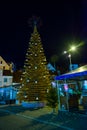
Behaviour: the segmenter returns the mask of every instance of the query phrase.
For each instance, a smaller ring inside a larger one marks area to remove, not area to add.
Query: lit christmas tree
[[[24,71],[22,75],[21,82],[21,86],[19,90],[18,97],[19,100],[22,101],[42,101],[46,100],[46,96],[48,89],[49,91],[50,83],[50,78],[49,71],[47,69],[46,64],[47,64],[45,55],[44,54],[43,46],[42,45],[40,36],[37,30],[36,23],[34,26],[34,30],[32,34],[31,35],[31,36],[28,49],[27,48],[26,59],[24,65]]]

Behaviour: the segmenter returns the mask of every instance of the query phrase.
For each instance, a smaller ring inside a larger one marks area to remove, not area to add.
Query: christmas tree
[[[49,91],[50,83],[50,78],[49,71],[48,71],[46,66],[47,64],[46,58],[45,56],[43,47],[41,41],[40,34],[38,33],[36,25],[34,25],[34,30],[32,34],[31,35],[31,36],[28,49],[27,50],[26,57],[24,65],[24,69],[21,79],[21,86],[19,90],[18,97],[19,100],[22,101],[42,101],[46,100],[46,96],[48,89]]]

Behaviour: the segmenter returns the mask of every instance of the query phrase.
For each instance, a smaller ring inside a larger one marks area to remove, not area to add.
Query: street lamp
[[[69,68],[71,72],[72,69],[72,63],[71,58],[71,54],[70,53],[68,54],[69,62]],[[69,53],[66,51],[64,51],[64,55],[65,54]]]
[[[68,52],[69,61],[69,65],[70,67],[69,68],[71,72],[72,70],[72,64],[71,57],[71,53],[69,53],[76,50],[76,46],[71,46],[71,47],[68,51],[64,51],[64,54],[67,54]]]
[[[71,54],[69,54],[68,57],[69,57],[70,67],[70,71],[72,71],[72,63],[71,58]]]
[[[75,51],[76,50],[76,46],[71,46],[70,51]]]

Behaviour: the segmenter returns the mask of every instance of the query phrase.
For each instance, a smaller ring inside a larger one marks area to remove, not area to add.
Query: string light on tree
[[[33,24],[34,29],[32,34],[31,35],[29,43],[29,46],[26,53],[26,58],[24,64],[25,68],[24,66],[24,72],[27,72],[22,74],[22,81],[21,79],[22,88],[19,89],[18,98],[21,102],[22,100],[25,101],[36,101],[36,97],[39,97],[37,98],[41,101],[46,101],[47,88],[48,90],[51,85],[50,81],[50,77],[49,72],[47,69],[46,64],[47,66],[46,58],[45,56],[43,47],[41,41],[40,35],[37,30],[37,24],[36,20]],[[25,94],[27,97],[26,99],[24,96]],[[28,81],[29,78],[29,82],[25,82]],[[44,78],[43,76],[44,74]],[[37,94],[38,96],[36,96]]]

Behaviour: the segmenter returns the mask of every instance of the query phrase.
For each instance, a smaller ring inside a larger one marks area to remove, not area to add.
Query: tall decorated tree
[[[19,100],[22,101],[42,101],[46,100],[47,91],[49,90],[50,84],[50,78],[49,71],[47,69],[46,64],[47,66],[46,58],[45,56],[43,47],[41,41],[40,35],[37,30],[36,24],[34,24],[34,29],[32,34],[31,35],[31,36],[28,49],[27,49],[25,61],[24,65],[24,69],[23,73],[21,77],[21,86],[19,90],[18,97]]]

